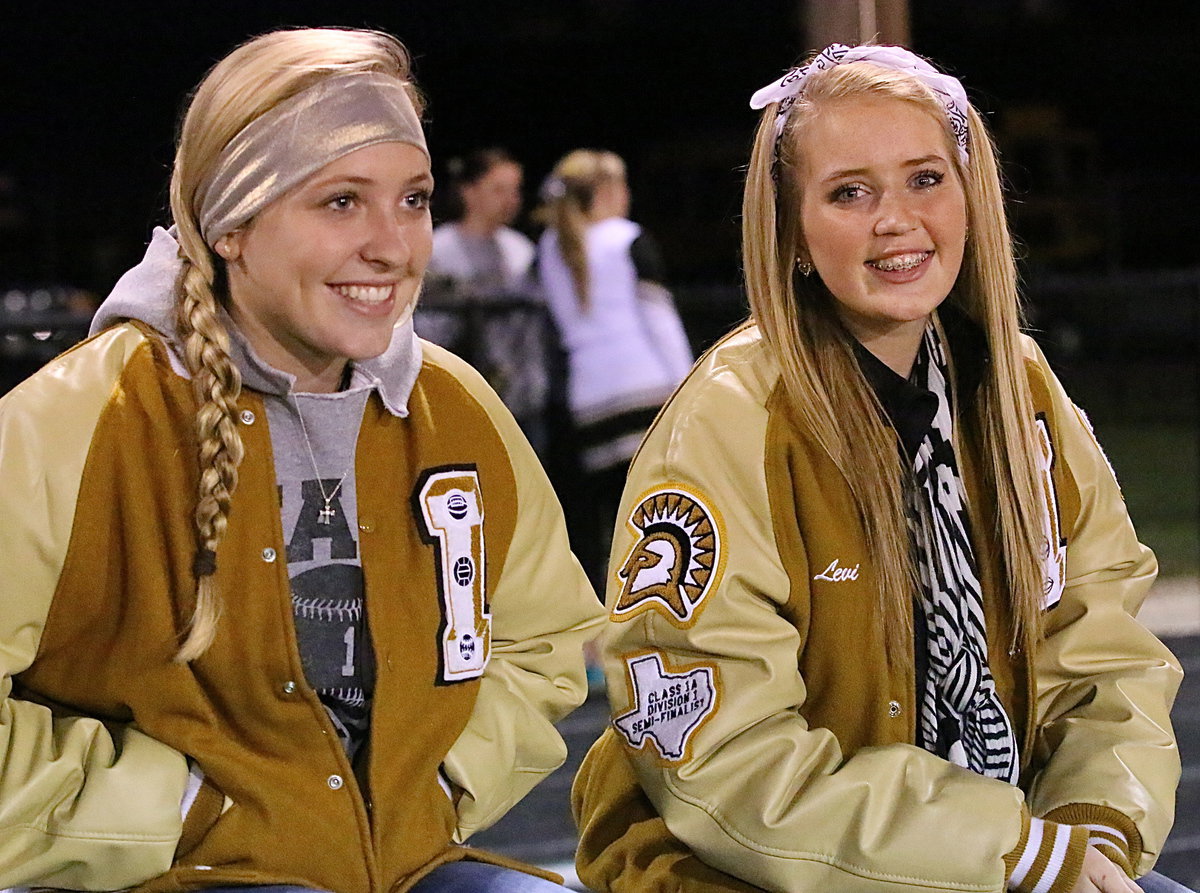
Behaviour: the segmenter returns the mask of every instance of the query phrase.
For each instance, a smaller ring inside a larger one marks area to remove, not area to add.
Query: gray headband
[[[419,118],[401,80],[378,72],[355,72],[329,77],[272,108],[242,129],[223,149],[212,172],[198,190],[199,220],[204,241],[212,248],[220,238],[245,224],[257,213],[329,163],[360,148],[384,142],[402,142],[416,146],[429,156]]]

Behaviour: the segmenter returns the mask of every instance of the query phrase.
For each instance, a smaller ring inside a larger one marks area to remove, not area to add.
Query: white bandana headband
[[[964,88],[956,78],[939,72],[927,62],[904,48],[891,46],[865,46],[850,47],[840,44],[833,44],[821,52],[810,64],[793,69],[780,79],[756,91],[751,98],[750,108],[761,109],[772,103],[779,103],[775,123],[777,145],[790,110],[803,91],[805,83],[811,74],[854,62],[867,62],[881,67],[911,73],[930,88],[942,103],[963,164],[968,163],[968,101]]]
[[[224,147],[213,170],[197,194],[200,228],[206,243],[211,247],[223,236],[245,224],[261,210],[331,162],[358,149],[384,142],[407,142],[429,155],[420,121],[402,82],[393,76],[377,72],[355,72],[329,77],[285,100],[247,125]]]

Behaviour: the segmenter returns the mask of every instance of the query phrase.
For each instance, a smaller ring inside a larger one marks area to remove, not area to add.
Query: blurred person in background
[[[959,82],[901,47],[833,45],[754,95],[752,106],[764,109],[749,165],[743,207],[743,266],[753,318],[712,349],[663,411],[630,469],[612,555],[604,654],[613,721],[580,768],[573,801],[582,834],[577,862],[581,879],[596,891],[895,891],[900,889],[1104,893],[1184,889],[1151,871],[1171,828],[1180,761],[1169,713],[1181,676],[1179,662],[1135,617],[1156,575],[1155,557],[1135,536],[1117,482],[1082,412],[1073,405],[1034,342],[1021,333],[1016,274],[993,143]]]
[[[0,404],[0,507],[12,520],[0,554],[9,572],[0,585],[0,885],[95,890],[218,889],[526,893],[562,889],[540,871],[459,843],[493,822],[565,759],[566,747],[553,726],[587,694],[581,644],[594,632],[600,611],[568,544],[561,510],[537,459],[499,399],[464,361],[416,337],[409,319],[431,254],[431,168],[407,51],[394,37],[373,30],[303,29],[271,32],[236,49],[211,70],[192,97],[180,133],[170,191],[173,228],[156,230],[143,262],[123,276],[96,316],[92,337],[13,390]]]
[[[538,297],[531,271],[535,250],[532,241],[511,226],[521,211],[523,167],[500,147],[473,151],[447,164],[453,203],[460,215],[457,220],[435,227],[426,287],[414,321],[418,334],[466,358],[498,393],[541,458],[546,461],[552,433],[546,413],[554,392],[558,340],[546,309]]]
[[[624,161],[613,152],[581,149],[562,157],[543,186],[539,217],[546,227],[538,246],[538,271],[544,297],[553,315],[568,360],[568,399],[582,479],[577,498],[567,500],[568,516],[576,515],[572,541],[598,591],[603,592],[608,549],[618,501],[629,462],[656,413],[690,369],[694,355],[668,289],[661,255],[653,239],[628,217],[631,199]]]
[[[519,215],[522,204],[523,168],[501,147],[475,150],[446,165],[451,178],[450,187],[462,213],[457,220],[437,226],[433,233],[433,251],[429,266],[430,286],[441,280],[449,280],[453,288],[476,297],[528,291],[528,279],[535,252],[533,242],[511,226]]]

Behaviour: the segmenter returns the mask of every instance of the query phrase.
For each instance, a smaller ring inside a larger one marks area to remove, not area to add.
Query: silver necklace
[[[354,460],[352,455],[350,463],[331,492],[326,494],[321,475],[316,462],[315,456],[302,414],[299,403],[294,394],[289,394],[296,409],[306,447],[314,473],[316,477],[316,482],[323,500],[324,506],[318,513],[318,523],[329,526],[336,514],[336,510],[330,505],[340,491],[353,465]]]

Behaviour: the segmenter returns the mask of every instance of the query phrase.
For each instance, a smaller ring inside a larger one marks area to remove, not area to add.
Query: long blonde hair
[[[176,286],[176,309],[178,330],[197,401],[196,426],[200,475],[194,517],[197,545],[195,566],[196,602],[186,637],[175,659],[184,663],[202,655],[214,639],[221,607],[215,572],[217,549],[225,532],[243,450],[235,412],[241,386],[240,374],[229,356],[229,338],[217,310],[228,300],[224,263],[206,244],[200,232],[198,194],[225,145],[247,125],[283,101],[327,77],[356,71],[389,73],[405,83],[419,115],[424,107],[411,79],[409,54],[395,38],[382,32],[323,28],[274,31],[242,44],[212,68],[192,96],[180,130],[170,188],[170,207],[179,238],[182,267]]]
[[[798,246],[802,244],[797,137],[811,116],[828,103],[867,96],[911,102],[935,117],[944,129],[950,156],[965,190],[969,231],[962,268],[948,300],[984,329],[992,359],[967,423],[980,436],[985,482],[996,497],[996,518],[976,518],[979,531],[995,522],[1012,617],[1011,647],[1029,649],[1040,635],[1041,570],[1038,558],[1043,539],[1032,404],[1019,338],[1022,324],[1016,271],[994,144],[975,108],[968,111],[969,162],[960,162],[942,105],[928,87],[913,76],[867,63],[851,63],[809,76],[805,90],[790,111],[775,163],[774,103],[764,110],[753,146],[743,200],[743,268],[752,314],[778,363],[789,405],[848,480],[878,576],[879,608],[877,615],[893,666],[912,665],[912,598],[918,584],[903,502],[902,482],[906,476],[893,432],[853,353],[852,338],[837,318],[833,299],[818,276],[799,277],[792,274]]]
[[[585,238],[596,191],[602,184],[626,181],[626,167],[621,157],[609,151],[580,149],[565,155],[553,169],[543,196],[543,204],[538,213],[538,219],[556,232],[560,251],[572,277],[580,307],[585,310],[590,306],[590,280],[587,261]]]

